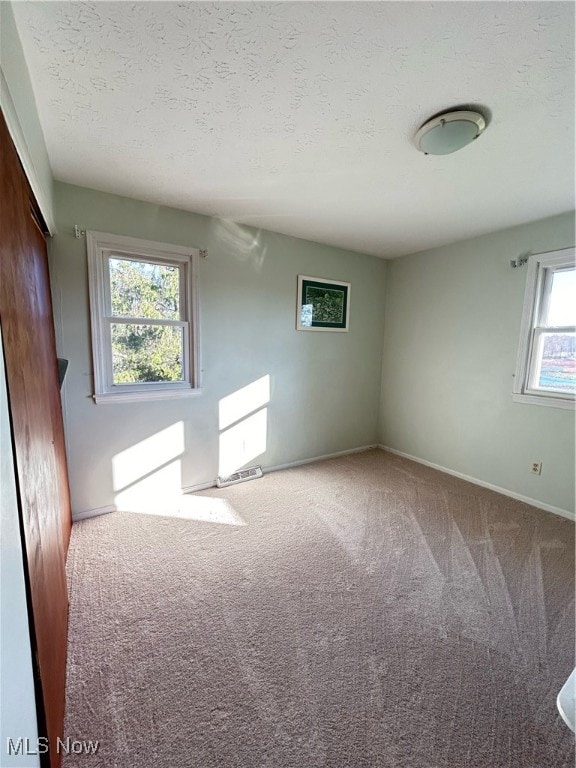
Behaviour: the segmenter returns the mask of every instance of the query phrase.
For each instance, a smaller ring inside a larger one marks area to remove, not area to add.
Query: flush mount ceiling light
[[[479,137],[486,127],[486,121],[480,112],[461,110],[442,113],[423,124],[416,134],[415,141],[417,148],[425,154],[445,155],[458,151]]]

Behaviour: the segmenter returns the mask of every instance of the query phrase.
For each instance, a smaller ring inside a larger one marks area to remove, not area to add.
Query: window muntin
[[[96,402],[181,395],[198,392],[197,307],[195,269],[199,251],[100,233],[87,232],[88,243],[95,394]]]
[[[515,399],[561,407],[573,407],[576,388],[576,273],[574,261],[574,248],[563,251],[536,255],[529,260],[520,349],[515,379]]]

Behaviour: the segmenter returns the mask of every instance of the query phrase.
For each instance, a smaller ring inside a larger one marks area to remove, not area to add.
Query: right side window
[[[564,408],[574,408],[576,389],[576,283],[575,248],[531,256],[529,260],[520,342],[513,397],[518,401]]]

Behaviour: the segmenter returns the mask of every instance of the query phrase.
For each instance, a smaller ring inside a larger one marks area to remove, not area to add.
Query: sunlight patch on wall
[[[172,463],[174,459],[184,453],[184,422],[179,421],[115,455],[112,460],[113,482],[115,491],[120,491],[136,484],[141,485],[148,476],[157,477],[159,468]],[[166,480],[171,479],[172,485],[166,491],[175,490],[173,482],[175,476],[173,468],[166,475]],[[177,484],[177,490],[181,489],[181,477],[178,473]],[[157,478],[154,484],[158,485],[159,481]]]
[[[134,511],[143,512],[152,511],[162,508],[173,508],[175,503],[181,496],[181,462],[179,458],[153,472],[116,494],[114,503],[117,509],[123,511]]]
[[[227,525],[242,526],[246,523],[229,502],[224,499],[181,494],[182,478],[181,456],[184,451],[184,422],[178,422],[113,457],[113,474],[116,493],[114,503],[118,511],[169,517],[193,521]]]
[[[219,476],[226,476],[231,474],[265,452],[267,445],[267,407],[241,421],[220,435],[219,458]]]
[[[259,379],[227,396],[221,399],[219,403],[219,429],[223,430],[253,412],[267,404],[270,400],[270,375],[265,375]]]
[[[264,453],[267,447],[267,422],[268,410],[265,406],[270,402],[270,375],[268,374],[221,399],[219,403],[219,426],[221,431],[219,443],[219,476],[230,475]]]

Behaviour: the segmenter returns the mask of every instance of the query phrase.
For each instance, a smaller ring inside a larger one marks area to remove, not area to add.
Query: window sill
[[[575,400],[571,399],[544,395],[514,393],[512,396],[513,401],[526,404],[545,406],[571,410],[575,410],[576,406]]]
[[[120,393],[108,393],[96,394],[92,396],[95,403],[99,405],[103,405],[145,401],[178,399],[201,395],[203,390],[196,388],[194,389],[151,390],[149,391],[135,391]]]

